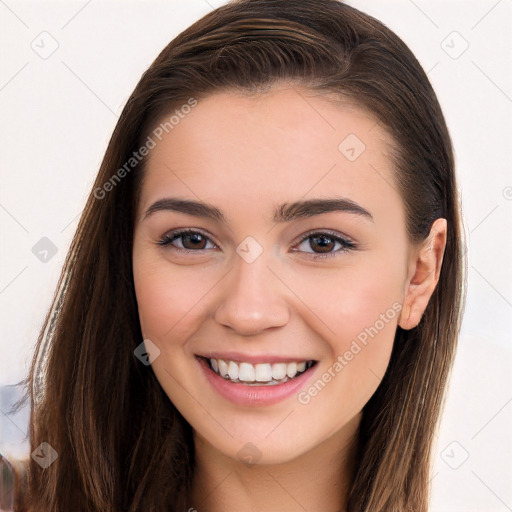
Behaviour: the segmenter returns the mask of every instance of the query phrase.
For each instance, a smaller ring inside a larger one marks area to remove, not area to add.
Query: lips
[[[288,358],[279,360],[271,363],[271,359],[268,355],[263,358],[247,357],[231,354],[232,360],[224,355],[223,359],[216,353],[216,357],[196,356],[198,366],[205,378],[205,382],[213,390],[225,399],[238,406],[247,407],[255,407],[270,406],[297,395],[300,391],[316,374],[317,361],[311,360],[300,360],[294,361]],[[280,380],[273,379],[274,369],[278,372],[276,376],[283,375],[283,368],[282,364],[286,369],[286,375]],[[227,376],[221,376],[220,371],[226,373],[224,364],[228,366]],[[270,378],[270,371],[272,371],[272,380],[256,380],[256,378],[265,379]],[[240,375],[246,379],[252,379],[254,374],[254,380],[246,381],[240,380]],[[232,380],[230,373],[233,378],[238,368],[238,376]],[[291,375],[296,374],[292,377],[288,377],[288,369]],[[251,363],[243,359],[252,359]],[[217,371],[212,367],[217,364]],[[267,360],[262,362],[262,358]]]

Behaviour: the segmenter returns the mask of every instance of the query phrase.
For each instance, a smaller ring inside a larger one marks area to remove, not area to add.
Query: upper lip
[[[313,358],[294,356],[273,355],[268,353],[260,355],[248,354],[237,352],[207,352],[209,353],[198,354],[199,357],[203,357],[209,359],[222,359],[227,361],[242,362],[247,362],[252,364],[265,363],[286,363],[306,361],[315,361]]]

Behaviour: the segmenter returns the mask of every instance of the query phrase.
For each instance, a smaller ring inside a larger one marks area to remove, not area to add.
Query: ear
[[[439,218],[432,224],[429,236],[421,243],[420,247],[414,250],[411,256],[409,276],[407,280],[405,295],[398,323],[401,328],[407,330],[416,327],[419,323],[438,282],[447,239],[447,221],[443,218]]]

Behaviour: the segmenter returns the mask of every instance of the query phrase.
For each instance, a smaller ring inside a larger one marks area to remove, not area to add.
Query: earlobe
[[[429,235],[418,250],[413,253],[413,271],[408,283],[398,324],[403,329],[408,330],[414,328],[418,325],[439,280],[440,273],[447,239],[447,221],[443,218],[438,218],[432,225]]]

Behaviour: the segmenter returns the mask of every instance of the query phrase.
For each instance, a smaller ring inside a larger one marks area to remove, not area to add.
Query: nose
[[[284,291],[284,285],[268,267],[265,259],[261,256],[255,261],[249,264],[241,258],[236,259],[235,267],[227,274],[222,293],[221,302],[215,313],[215,320],[220,324],[230,328],[237,333],[244,336],[256,335],[270,328],[282,327],[289,322],[290,312]]]

